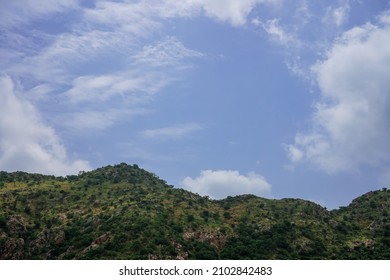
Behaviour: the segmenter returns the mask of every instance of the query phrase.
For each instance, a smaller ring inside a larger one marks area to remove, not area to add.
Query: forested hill
[[[190,192],[167,185],[165,181],[135,165],[122,164],[104,167],[90,172],[84,172],[76,176],[58,177],[20,172],[0,172],[0,259],[390,259],[390,224],[389,220],[390,190],[372,191],[353,200],[349,206],[330,211],[314,203],[298,199],[271,200],[250,195],[237,196],[215,201]]]

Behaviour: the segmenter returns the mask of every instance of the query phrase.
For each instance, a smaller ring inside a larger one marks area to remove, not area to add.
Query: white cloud
[[[221,22],[227,22],[234,26],[241,26],[245,24],[250,13],[258,4],[267,4],[276,5],[280,4],[283,0],[243,0],[239,1],[235,0],[185,0],[181,1],[169,0],[159,1],[161,4],[156,6],[159,11],[160,15],[164,15],[166,17],[171,17],[175,16],[186,17],[197,15],[202,12],[207,16]]]
[[[221,199],[230,196],[245,194],[252,194],[260,196],[270,196],[271,186],[262,175],[254,173],[249,173],[245,175],[241,175],[238,171],[226,170],[219,170],[215,171],[211,170],[205,170],[201,172],[200,176],[194,179],[190,177],[186,177],[182,183],[185,189],[192,191],[201,195],[206,195],[216,199]]]
[[[183,44],[174,37],[168,37],[152,45],[148,45],[143,47],[141,51],[132,57],[135,64],[146,64],[150,66],[175,66],[183,62],[184,59],[189,58],[199,58],[204,56],[202,53],[186,48]]]
[[[294,13],[294,19],[302,26],[303,26],[310,22],[314,15],[313,14],[310,7],[310,1],[306,0],[301,0],[298,2],[297,0],[297,8],[295,12]]]
[[[295,44],[298,44],[298,41],[296,41],[292,33],[290,33],[283,27],[279,24],[279,19],[271,19],[262,24],[262,26],[267,33],[274,39],[279,43],[283,45],[292,44],[290,43],[295,42]]]
[[[55,131],[42,121],[41,114],[47,114],[45,118],[61,122],[60,127],[73,128],[78,132],[83,129],[104,129],[123,119],[144,113],[143,105],[157,92],[170,83],[179,79],[183,68],[189,64],[186,59],[203,57],[201,53],[186,47],[176,37],[166,37],[158,39],[165,20],[180,17],[191,17],[203,14],[214,19],[237,26],[245,24],[250,13],[257,4],[280,2],[276,0],[257,0],[235,1],[206,0],[162,1],[153,0],[137,1],[95,1],[86,9],[84,1],[70,0],[53,0],[43,4],[33,0],[3,1],[0,5],[0,26],[4,31],[0,39],[5,42],[1,48],[0,69],[20,82],[19,99],[10,85],[7,92],[2,93],[11,103],[1,102],[1,151],[0,166],[9,169],[19,169],[49,173],[73,173],[80,169],[89,169],[88,162],[71,160]],[[155,135],[165,138],[170,134],[178,138],[200,129],[196,124],[144,131],[144,137]],[[32,105],[31,100],[51,109],[46,112],[40,112]],[[20,124],[14,127],[26,127],[25,131],[13,128],[13,124]],[[59,15],[55,25],[51,26],[51,20]],[[11,114],[15,118],[10,120],[7,114]],[[7,84],[6,78],[2,78],[2,83]],[[103,104],[111,107],[105,110]],[[25,32],[27,24],[30,28]]]
[[[93,109],[88,109],[86,110],[73,112],[60,117],[60,125],[72,130],[72,131],[77,130],[80,132],[83,132],[91,130],[103,130],[108,128],[119,122],[128,122],[137,116],[148,114],[148,110],[136,108],[113,108],[111,109],[99,109],[101,110]]]
[[[349,10],[350,8],[348,4],[341,6],[333,10],[333,15],[334,21],[337,26],[339,26],[343,24],[347,21],[348,17]]]
[[[251,22],[253,25],[257,27],[262,25],[262,20],[261,22],[260,18],[256,17],[252,19]]]
[[[68,31],[60,34],[47,34],[43,32],[34,38],[27,34],[18,36],[12,32],[6,35],[18,40],[17,44],[18,52],[14,52],[12,47],[6,50],[9,54],[3,61],[10,60],[11,53],[19,62],[7,69],[7,73],[16,74],[20,76],[30,76],[39,81],[48,81],[49,77],[51,82],[68,83],[70,69],[73,73],[83,68],[84,64],[104,52],[121,52],[125,56],[134,56],[133,52],[140,39],[148,38],[162,27],[161,19],[199,15],[202,11],[209,16],[236,26],[244,24],[250,12],[259,3],[279,3],[279,0],[247,0],[243,1],[227,0],[194,0],[174,1],[170,0],[160,1],[148,0],[136,2],[97,1],[94,7],[86,8],[80,5],[74,0],[54,0],[44,4],[38,4],[32,0],[24,1],[10,1],[3,3],[0,12],[1,22],[7,27],[6,31],[18,24],[29,22],[36,19],[46,20],[57,13],[65,13],[76,8],[78,12],[72,26],[66,26]],[[145,47],[144,52],[139,54],[140,58],[146,59],[146,54],[151,54],[154,60],[148,62],[161,63],[156,55],[173,55],[199,57],[199,53],[187,49],[177,40],[165,40],[154,46]],[[33,44],[44,41],[46,45],[37,46]],[[36,49],[23,50],[24,46],[30,46]]]
[[[316,103],[312,119],[312,132],[297,133],[294,145],[287,146],[287,151],[292,161],[307,161],[329,173],[354,170],[361,165],[380,165],[390,161],[390,132],[389,128],[390,118],[390,81],[388,76],[390,69],[390,24],[382,19],[383,26],[368,24],[354,28],[344,33],[334,44],[324,60],[317,63],[313,68],[321,93],[322,100]]]
[[[293,162],[297,162],[301,160],[303,156],[303,154],[301,150],[300,150],[296,147],[292,145],[284,145],[286,150],[288,154],[288,158]]]
[[[108,56],[120,55],[124,56],[134,44],[135,39],[132,35],[119,32],[110,32],[98,30],[85,30],[71,33],[63,33],[53,37],[45,43],[46,45],[38,48],[33,52],[24,54],[24,57],[12,66],[7,69],[7,72],[23,77],[30,77],[37,83],[44,81],[52,84],[61,85],[69,83],[74,75],[80,75],[89,63],[94,62],[98,62],[101,57],[107,58]],[[103,69],[93,69],[95,72]],[[106,70],[113,70],[109,68]]]
[[[186,58],[199,58],[203,54],[187,48],[174,37],[168,37],[158,42],[141,47],[143,40],[148,38],[162,27],[161,19],[199,15],[200,11],[204,10],[207,15],[237,25],[243,24],[250,11],[257,3],[268,3],[279,2],[270,0],[225,1],[215,0],[209,1],[199,0],[171,1],[156,1],[150,0],[135,2],[126,2],[100,1],[96,2],[94,7],[86,8],[78,5],[78,1],[68,0],[54,0],[44,5],[38,5],[33,1],[28,0],[20,2],[11,2],[4,5],[2,22],[22,23],[27,22],[43,17],[41,20],[49,19],[49,16],[75,9],[79,10],[72,26],[67,26],[66,32],[57,34],[47,34],[43,32],[35,36],[9,33],[16,41],[18,52],[13,52],[15,48],[7,43],[8,48],[3,50],[9,54],[2,59],[4,70],[11,75],[24,81],[28,79],[31,83],[26,88],[38,86],[43,82],[49,84],[51,89],[58,87],[64,88],[71,83],[85,79],[89,79],[94,81],[111,78],[107,73],[122,71],[126,73],[131,69],[133,74],[135,69],[145,65],[134,65],[134,63],[148,64],[153,67],[178,65]],[[117,69],[112,69],[106,65],[101,69],[93,69],[100,74],[93,75],[88,69],[88,65],[99,60],[99,55],[108,53],[113,54],[123,59],[116,61]],[[128,91],[129,86],[137,88],[144,79],[139,76],[135,79],[131,77],[123,80],[118,91]],[[153,75],[145,69],[140,69],[142,73],[149,77],[146,91],[150,91],[150,85],[161,85],[161,80],[154,81],[149,78]],[[67,94],[74,92],[82,99],[93,94],[87,89],[86,93],[82,93],[76,89],[82,89],[79,84]],[[101,89],[95,88],[100,92],[104,91],[103,100],[113,92],[114,86],[106,93],[106,83]],[[13,24],[8,24],[6,28],[11,28]],[[153,74],[155,78],[160,79],[157,75]],[[80,79],[74,78],[79,75]],[[29,46],[27,50],[24,46]],[[162,88],[158,86],[156,90]]]
[[[202,13],[209,17],[222,22],[227,22],[234,26],[240,26],[246,23],[248,15],[257,4],[264,3],[269,4],[280,3],[280,0],[244,0],[240,1],[232,0],[185,0],[181,1],[169,0],[162,1],[151,0],[132,3],[121,2],[103,1],[98,2],[95,8],[86,11],[86,15],[87,19],[101,24],[109,24],[128,31],[134,31],[133,27],[135,23],[142,24],[145,28],[135,30],[141,30],[145,33],[138,33],[139,35],[144,34],[148,34],[161,26],[156,19],[161,18],[165,19],[179,17],[189,17],[196,16]]]
[[[140,132],[140,136],[144,138],[153,139],[177,139],[182,138],[192,133],[203,129],[201,125],[194,123],[187,123],[189,124],[185,124],[174,126],[166,127],[154,129],[150,129],[144,130]]]
[[[348,19],[350,8],[349,2],[348,1],[344,1],[344,3],[338,7],[334,8],[335,7],[328,7],[326,15],[323,21],[326,23],[331,23],[337,26],[340,26],[344,24]]]
[[[97,75],[81,76],[74,79],[71,89],[70,89],[63,94],[73,103],[87,102],[92,103],[103,102],[118,96],[123,96],[131,94],[135,102],[138,98],[140,101],[146,98],[145,96],[139,96],[145,94],[152,94],[157,92],[171,81],[170,79],[162,74],[156,73],[150,71],[145,73],[139,72],[139,73],[128,71],[130,72],[123,72],[115,74],[105,75]]]
[[[310,68],[310,66],[307,66],[307,61],[302,60],[300,55],[295,56],[297,57],[292,57],[289,59],[285,61],[286,66],[287,68],[290,72],[303,80],[307,80],[308,82],[312,82],[312,78],[313,74]]]
[[[38,3],[34,0],[25,0],[21,1],[2,1],[0,4],[0,26],[14,27],[16,25],[27,23],[32,20],[55,13],[60,13],[68,10],[77,8],[78,6],[76,0],[54,0],[43,2]]]
[[[389,10],[382,12],[379,16],[378,18],[381,23],[389,25],[390,23],[390,10]]]
[[[66,32],[48,35],[42,30],[40,34],[30,35],[8,32],[5,39],[12,38],[15,43],[5,45],[4,53],[13,54],[5,57],[0,64],[4,71],[19,80],[24,88],[24,97],[37,102],[61,100],[64,106],[57,113],[55,120],[62,120],[60,126],[79,130],[86,128],[105,129],[123,118],[132,117],[146,111],[142,107],[151,100],[151,96],[172,82],[180,79],[183,71],[190,63],[185,59],[202,57],[203,54],[185,47],[179,40],[172,36],[142,46],[161,25],[160,20],[166,16],[183,16],[189,8],[177,4],[176,9],[182,9],[182,11],[165,10],[168,4],[163,1],[141,1],[136,3],[104,1],[99,1],[94,8],[81,8],[71,26],[67,26]],[[55,9],[54,3],[52,8],[43,13],[32,8],[30,17],[33,21],[39,15],[65,11],[65,9]],[[112,110],[96,110],[97,105],[101,107],[105,103],[110,103]],[[65,5],[73,1],[54,1],[60,7]],[[8,5],[4,10],[11,11],[17,6]],[[92,69],[91,65],[101,65]],[[19,51],[13,53],[14,48]],[[163,72],[160,67],[165,67]]]
[[[13,171],[20,170],[25,171],[59,175],[72,174],[77,173],[81,170],[86,170],[90,169],[88,162],[80,160],[71,160],[69,159],[65,148],[53,129],[46,125],[42,120],[38,112],[32,104],[17,97],[15,91],[13,82],[7,75],[0,77],[1,98],[0,107],[0,169],[4,170]]]
[[[35,100],[37,101],[42,100],[48,97],[52,91],[52,88],[47,84],[41,84],[32,88],[27,92],[26,97],[27,98],[30,100]]]
[[[248,15],[255,5],[265,1],[259,0],[248,0],[244,1],[228,0],[210,0],[212,1],[203,0],[202,3],[203,8],[208,16],[215,18],[220,21],[225,21],[230,23],[234,26],[240,26],[245,24]]]

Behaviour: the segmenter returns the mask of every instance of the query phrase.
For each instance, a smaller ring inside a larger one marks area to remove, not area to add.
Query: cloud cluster
[[[3,6],[1,24],[4,25],[6,50],[10,55],[4,57],[2,67],[9,75],[18,77],[22,80],[29,79],[29,86],[44,86],[59,91],[67,87],[69,92],[75,92],[69,97],[79,96],[83,98],[95,98],[88,94],[89,87],[104,95],[103,99],[114,92],[122,92],[131,89],[150,91],[145,84],[158,84],[166,85],[170,80],[166,77],[154,75],[159,81],[155,82],[148,79],[146,83],[136,78],[144,75],[151,78],[151,73],[139,68],[146,64],[150,67],[177,66],[185,59],[202,57],[201,53],[188,49],[174,37],[168,37],[155,43],[142,46],[142,42],[151,38],[163,27],[164,20],[172,18],[197,16],[203,13],[212,18],[229,23],[236,26],[245,24],[248,14],[258,3],[278,3],[278,0],[248,0],[244,1],[196,0],[174,1],[168,0],[162,1],[148,0],[135,2],[131,1],[98,1],[87,7],[77,1],[71,0],[55,0],[46,5],[36,5],[33,1],[27,0],[22,2],[10,2]],[[69,12],[71,10],[76,11],[72,24],[64,27],[65,32],[55,33],[37,29],[28,34],[17,32],[7,32],[13,28],[18,28],[27,23],[33,24],[39,17],[44,21],[56,14]],[[87,70],[90,63],[98,63],[102,56],[112,53],[122,58],[117,61],[117,68],[104,64],[102,69]],[[117,89],[104,82],[99,89],[101,80],[117,81],[122,86]],[[79,86],[82,81],[87,81],[85,86]],[[87,94],[80,94],[86,88]],[[123,75],[130,78],[124,79]],[[23,46],[28,46],[28,50]]]
[[[82,170],[90,170],[89,162],[69,159],[65,148],[52,128],[51,128],[43,122],[39,114],[32,104],[17,97],[12,80],[6,76],[0,76],[0,100],[0,170],[16,171],[19,170],[25,171],[59,175],[74,174]]]
[[[353,28],[340,36],[327,54],[325,59],[315,64],[313,69],[321,94],[321,100],[315,104],[315,110],[312,117],[312,129],[308,132],[303,132],[296,135],[294,144],[287,145],[287,152],[292,162],[306,161],[329,173],[354,170],[362,165],[380,165],[390,161],[390,132],[389,128],[390,118],[390,81],[388,77],[390,70],[390,31],[389,16],[383,15],[377,25],[369,24]]]
[[[253,194],[264,197],[265,196],[270,196],[271,186],[262,175],[254,173],[249,173],[245,175],[240,174],[238,171],[228,170],[203,170],[197,178],[186,177],[182,182],[183,185],[186,189],[204,196],[208,196],[214,199],[222,199],[228,196],[232,196],[244,194]]]
[[[151,100],[153,95],[174,81],[180,79],[184,69],[191,65],[191,59],[198,59],[205,56],[201,53],[190,49],[172,35],[161,38],[159,31],[163,29],[166,21],[170,19],[203,15],[236,26],[243,25],[252,9],[259,3],[277,3],[277,0],[248,0],[244,1],[198,0],[175,1],[171,0],[115,1],[99,1],[53,0],[43,5],[31,0],[7,1],[1,4],[0,14],[1,40],[0,69],[9,76],[1,78],[2,87],[1,118],[1,136],[0,167],[4,169],[18,169],[56,173],[72,173],[89,167],[87,162],[69,160],[65,149],[54,128],[67,129],[69,134],[94,129],[105,129],[121,121],[144,114],[148,111],[145,104]],[[201,129],[198,125],[191,124],[143,131],[139,134],[147,138],[173,136],[180,137]],[[47,103],[56,113],[55,117],[49,112],[38,112],[37,108],[47,108]],[[13,81],[18,81],[20,90],[18,96],[14,94]],[[42,115],[53,122],[53,127],[47,126],[42,120]],[[51,26],[51,20],[61,14],[55,26]],[[41,101],[45,106],[33,106],[32,100],[39,105]],[[24,32],[26,26],[29,26],[29,32]]]

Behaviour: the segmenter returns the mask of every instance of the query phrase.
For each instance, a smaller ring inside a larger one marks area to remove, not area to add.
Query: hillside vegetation
[[[390,224],[389,220],[390,190],[384,189],[367,193],[353,200],[349,206],[330,211],[314,203],[299,199],[286,199],[276,200],[247,195],[215,200],[167,185],[165,181],[135,165],[122,164],[104,167],[90,172],[83,172],[76,176],[58,177],[20,172],[0,172],[0,259],[390,259]]]

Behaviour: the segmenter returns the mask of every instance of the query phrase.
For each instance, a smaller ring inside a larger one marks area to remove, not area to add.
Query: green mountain
[[[167,185],[165,181],[135,165],[122,164],[104,167],[90,172],[83,172],[76,176],[58,177],[20,172],[0,172],[0,259],[390,259],[390,224],[389,219],[390,191],[386,189],[370,192],[355,199],[349,206],[330,211],[314,203],[299,199],[268,199],[247,195],[215,200]]]

